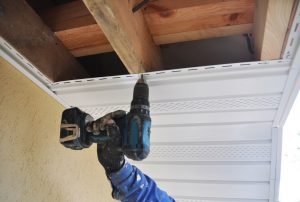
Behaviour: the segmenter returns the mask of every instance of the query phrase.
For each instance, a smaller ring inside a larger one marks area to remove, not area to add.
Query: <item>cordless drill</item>
[[[150,136],[151,120],[150,115],[149,92],[149,88],[142,75],[135,85],[130,110],[126,115],[118,119],[114,120],[120,131],[122,141],[120,148],[127,157],[134,160],[142,160],[146,158],[150,151]],[[60,141],[65,147],[78,150],[90,147],[92,143],[102,144],[111,141],[111,137],[107,136],[105,131],[99,134],[96,134],[87,129],[99,120],[94,121],[92,116],[76,108],[65,109],[62,114],[60,136]]]

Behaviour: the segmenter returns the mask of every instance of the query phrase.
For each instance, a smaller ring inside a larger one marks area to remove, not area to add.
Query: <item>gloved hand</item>
[[[121,146],[122,144],[122,138],[120,132],[119,127],[116,125],[115,120],[122,118],[126,115],[126,111],[119,110],[114,112],[113,112],[106,115],[99,119],[90,127],[93,127],[87,130],[93,131],[94,134],[100,133],[100,131],[106,131],[107,135],[111,138],[111,140],[105,143],[97,145],[97,151],[98,159],[101,164],[104,168],[107,174],[109,174],[117,171],[121,169],[124,164],[125,161]]]

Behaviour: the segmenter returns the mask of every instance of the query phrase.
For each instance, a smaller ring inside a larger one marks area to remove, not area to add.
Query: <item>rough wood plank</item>
[[[81,0],[68,3],[60,5],[44,11],[41,13],[41,17],[45,22],[54,32],[57,37],[72,54],[76,57],[101,53],[114,51],[109,42],[100,28],[97,24],[94,18]]]
[[[224,36],[228,36],[236,34],[242,34],[252,32],[249,28],[253,21],[253,16],[255,4],[255,0],[187,0],[183,1],[179,0],[161,0],[157,1],[151,1],[143,10],[144,16],[148,26],[152,33],[154,42],[158,45],[185,41]],[[105,52],[113,50],[100,28],[90,28],[93,24],[91,17],[87,17],[89,12],[84,4],[80,1],[75,1],[52,9],[42,14],[44,21],[54,30],[56,35],[71,52],[74,56],[81,56]]]
[[[84,0],[85,4],[99,25],[112,46],[130,73],[138,73],[148,71],[159,70],[162,66],[160,49],[154,44],[143,16],[142,12],[140,11],[133,13],[131,10],[133,6],[132,1],[125,1],[113,0],[109,1],[101,0]]]
[[[107,52],[111,52],[114,50],[113,49],[109,42],[102,31],[101,30],[98,24],[92,24],[94,25],[89,25],[57,32],[55,34],[70,51],[73,55],[77,57],[87,55],[91,55],[99,53]]]
[[[255,0],[238,0],[218,1],[214,0],[198,1],[191,0],[181,1],[173,1],[174,3],[170,2],[170,0],[162,0],[158,1],[154,1],[148,4],[147,5],[144,10],[145,19],[146,19],[149,26],[159,24],[165,24],[182,22],[191,23],[189,22],[197,19],[200,20],[203,18],[214,18],[215,16],[226,15],[233,15],[237,13],[254,12],[255,4]]]
[[[257,0],[256,5],[254,23],[254,37],[255,57],[259,60],[265,60],[280,59],[285,37],[287,32],[289,21],[293,5],[295,0]]]
[[[169,11],[170,9],[172,10],[184,8],[199,6],[209,4],[214,4],[218,3],[234,1],[236,2],[239,0],[183,0],[185,1],[179,0],[158,0],[160,1],[155,0],[151,0],[148,4],[146,4],[145,12],[150,13],[155,13],[163,11]]]
[[[153,24],[149,26],[152,35],[155,36],[170,34],[184,32],[189,31],[202,30],[220,27],[232,26],[235,25],[248,24],[253,22],[253,13],[254,12],[250,11],[249,12],[241,13],[237,13],[222,15],[209,16],[200,18],[196,18],[192,20],[186,21],[179,21],[175,23],[167,23]]]
[[[54,35],[52,31],[44,24],[40,18],[30,7],[25,1],[19,0],[1,0],[0,4],[3,8],[4,12],[0,17],[0,35],[4,38],[29,60],[45,75],[52,81],[59,81],[87,77],[87,74],[81,66],[65,48],[61,43]]]
[[[99,53],[110,52],[114,51],[112,47],[97,23],[94,18],[81,0],[77,0],[72,2],[60,5],[44,11],[40,13],[42,18],[47,25],[51,28],[57,37],[72,54],[76,57],[98,54]]]
[[[243,25],[238,25],[219,27],[215,28],[198,30],[194,31],[180,32],[178,33],[161,35],[153,36],[154,42],[157,44],[169,44],[179,42],[189,41],[212,38],[230,36],[235,35],[239,35],[243,34],[250,33],[252,32],[253,26],[252,24],[241,24]]]

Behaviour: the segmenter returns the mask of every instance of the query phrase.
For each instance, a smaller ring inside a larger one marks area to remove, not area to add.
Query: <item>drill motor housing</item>
[[[143,77],[138,80],[134,88],[133,99],[131,105],[130,112],[126,116],[125,123],[125,127],[121,127],[127,131],[121,131],[124,135],[122,141],[123,145],[122,146],[123,150],[127,157],[136,160],[140,160],[145,159],[148,155],[150,151],[150,136],[151,120],[150,115],[149,92],[149,86],[144,82]]]
[[[148,155],[150,151],[150,135],[151,121],[150,114],[149,93],[149,89],[142,76],[136,84],[134,88],[133,98],[130,110],[124,117],[114,120],[119,128],[122,140],[121,143],[120,148],[128,158],[139,161],[145,159]],[[102,144],[112,139],[105,134],[100,134],[96,135],[86,130],[87,127],[93,120],[92,116],[75,107],[75,108],[66,109],[62,114],[60,137],[60,141],[65,147],[78,150],[90,147],[94,143]]]

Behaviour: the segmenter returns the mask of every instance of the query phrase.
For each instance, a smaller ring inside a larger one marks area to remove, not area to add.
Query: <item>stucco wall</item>
[[[62,202],[63,201],[87,201],[91,202],[95,201],[106,202],[113,201],[110,194],[111,190],[110,186],[104,174],[104,170],[100,166],[97,161],[95,146],[89,149],[82,151],[73,151],[65,148],[58,143],[60,117],[63,107],[52,98],[0,57],[0,165],[0,201],[29,201],[33,202],[50,201]]]

